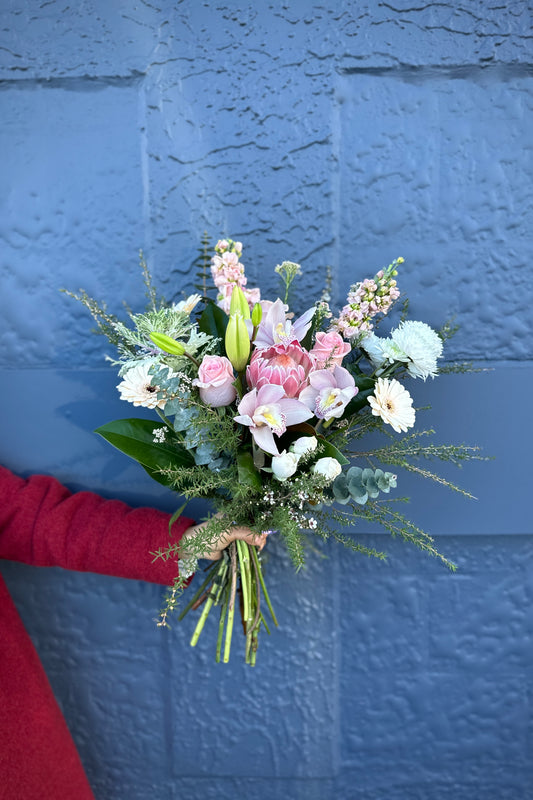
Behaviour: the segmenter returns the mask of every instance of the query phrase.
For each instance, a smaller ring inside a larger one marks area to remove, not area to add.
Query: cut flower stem
[[[190,641],[191,646],[196,646],[210,612],[215,605],[220,607],[215,657],[217,663],[229,661],[231,649],[237,594],[240,598],[240,609],[245,640],[245,662],[251,666],[255,666],[259,632],[262,624],[270,636],[270,630],[261,609],[261,591],[276,627],[278,623],[267,592],[256,547],[238,539],[229,545],[226,555],[209,568],[207,576],[179,616],[180,621],[190,611],[203,606]]]

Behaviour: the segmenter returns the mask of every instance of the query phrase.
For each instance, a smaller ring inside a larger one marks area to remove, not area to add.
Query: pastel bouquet
[[[129,325],[112,316],[84,292],[73,296],[84,303],[119,354],[112,361],[122,378],[117,387],[123,400],[154,411],[154,419],[128,418],[101,426],[98,431],[107,441],[140,463],[151,477],[186,498],[206,498],[216,510],[202,530],[187,543],[187,557],[182,559],[177,541],[153,554],[154,558],[176,559],[178,573],[166,596],[158,624],[165,627],[171,612],[178,611],[180,619],[192,609],[201,609],[190,643],[195,645],[214,606],[220,611],[215,652],[217,661],[229,661],[235,616],[241,616],[246,663],[255,664],[260,632],[278,624],[264,579],[265,554],[243,541],[232,542],[204,576],[183,609],[179,600],[196,566],[196,556],[232,525],[246,526],[256,533],[270,532],[282,538],[298,571],[304,564],[311,538],[334,539],[355,551],[380,558],[386,557],[342,531],[358,520],[375,523],[442,560],[450,569],[455,567],[438,552],[431,537],[406,518],[388,496],[396,487],[398,466],[462,490],[417,463],[420,458],[436,458],[457,463],[476,456],[474,447],[426,444],[428,431],[412,432],[416,415],[412,398],[402,381],[436,376],[445,340],[454,330],[448,324],[438,333],[425,323],[401,318],[386,337],[375,334],[375,324],[388,313],[401,297],[396,278],[403,259],[398,259],[375,275],[351,286],[344,306],[335,318],[331,311],[328,281],[321,299],[297,317],[288,309],[290,287],[302,268],[290,261],[275,267],[281,281],[281,298],[262,300],[259,289],[247,287],[241,243],[227,238],[218,242],[210,266],[217,299],[207,299],[208,266],[204,266],[203,292],[171,304],[159,299],[142,260],[149,305],[144,313],[130,313]],[[382,446],[364,452],[360,439],[377,430],[389,435]],[[169,528],[182,511],[183,505],[173,517]]]

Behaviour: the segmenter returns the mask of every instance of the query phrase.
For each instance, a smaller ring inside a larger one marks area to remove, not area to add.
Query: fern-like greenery
[[[428,470],[413,463],[413,459],[425,458],[429,460],[436,459],[459,466],[466,461],[487,459],[479,454],[479,448],[462,444],[458,445],[440,444],[431,443],[427,444],[420,442],[421,438],[434,434],[433,429],[409,434],[389,445],[369,451],[348,451],[348,455],[366,458],[371,465],[375,462],[396,466],[430,479],[472,499],[473,495],[446,479]]]

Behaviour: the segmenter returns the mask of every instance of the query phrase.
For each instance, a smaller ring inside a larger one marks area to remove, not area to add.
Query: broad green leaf
[[[353,375],[355,384],[359,391],[349,403],[343,416],[347,418],[361,410],[365,406],[367,405],[367,398],[373,393],[375,385],[375,380],[362,373]]]
[[[374,388],[375,383],[374,379],[371,378],[365,374],[361,373],[359,374],[351,375],[354,379],[355,384],[359,391],[370,390]]]
[[[207,304],[199,320],[199,330],[218,339],[224,340],[226,329],[228,322],[228,315],[214,303],[210,301]]]
[[[321,449],[321,457],[331,457],[336,459],[341,465],[345,465],[351,462],[330,442],[326,440],[323,436],[319,435],[317,438],[320,443]]]
[[[154,428],[161,427],[155,421],[134,418],[114,421],[100,427],[95,431],[116,448],[141,464],[154,479],[163,484],[167,484],[167,480],[156,471],[166,468],[176,469],[194,464],[194,460],[191,454],[175,440],[160,443],[152,441]]]
[[[261,478],[254,464],[252,454],[246,451],[238,453],[237,458],[238,476],[239,482],[257,489],[261,489],[262,483]]]

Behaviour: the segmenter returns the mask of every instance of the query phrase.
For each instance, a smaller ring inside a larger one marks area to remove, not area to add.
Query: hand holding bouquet
[[[229,239],[218,241],[210,268],[217,291],[216,303],[196,294],[174,305],[158,301],[144,264],[150,306],[144,314],[130,314],[132,328],[113,317],[84,293],[76,297],[88,307],[102,331],[117,348],[121,399],[155,410],[159,421],[134,418],[106,424],[97,431],[116,447],[139,462],[153,478],[184,496],[209,498],[218,512],[187,538],[186,549],[173,542],[154,557],[179,559],[179,573],[167,596],[158,624],[167,625],[169,612],[174,611],[198,558],[236,526],[255,532],[261,548],[268,533],[282,536],[297,570],[303,566],[309,535],[335,539],[354,550],[381,558],[385,556],[338,532],[357,517],[378,523],[454,567],[436,551],[432,539],[382,498],[396,488],[397,474],[374,465],[402,467],[461,490],[413,462],[421,456],[455,462],[475,457],[473,447],[425,445],[420,441],[428,432],[408,433],[415,423],[414,403],[402,380],[434,378],[449,328],[438,334],[423,322],[403,320],[384,338],[375,334],[374,323],[388,313],[400,295],[396,280],[402,258],[350,289],[345,305],[334,319],[326,295],[296,318],[287,305],[290,286],[302,269],[290,261],[275,268],[284,284],[284,299],[263,300],[257,288],[249,289],[241,262],[242,245]],[[255,664],[259,632],[277,621],[265,584],[261,558],[253,542],[231,535],[231,541],[180,615],[181,619],[191,608],[202,608],[191,642],[194,646],[214,605],[221,608],[215,659],[228,662],[236,610],[243,622],[246,663]],[[365,454],[359,440],[377,429],[389,434],[391,443]]]

